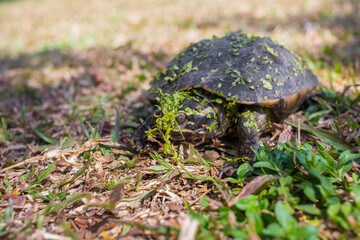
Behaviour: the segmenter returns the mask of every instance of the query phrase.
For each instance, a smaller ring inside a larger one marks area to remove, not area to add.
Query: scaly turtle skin
[[[187,92],[193,97],[184,101],[178,112],[177,122],[180,128],[173,128],[172,139],[191,142],[208,141],[215,138],[224,136],[229,133],[229,129],[236,129],[239,136],[239,155],[252,158],[253,154],[251,148],[257,149],[259,137],[267,127],[269,121],[280,121],[298,109],[306,97],[317,85],[317,79],[311,71],[307,69],[300,58],[268,37],[258,37],[236,31],[221,38],[207,39],[191,45],[180,52],[154,80],[152,89],[150,91],[150,101],[156,104],[159,91],[170,94],[181,91]],[[138,149],[142,148],[146,140],[144,132],[155,124],[156,116],[151,116],[135,131],[135,139],[137,139]]]

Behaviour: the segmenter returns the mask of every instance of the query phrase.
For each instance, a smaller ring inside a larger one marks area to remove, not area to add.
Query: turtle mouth
[[[176,129],[174,129],[171,133],[171,140],[176,141],[183,141],[192,143],[196,143],[202,140],[202,139],[206,139],[208,132],[205,130],[198,129],[195,131],[194,131],[187,129],[183,129],[180,131]]]

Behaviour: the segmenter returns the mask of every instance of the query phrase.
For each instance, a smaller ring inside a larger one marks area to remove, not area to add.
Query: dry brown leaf
[[[291,127],[289,124],[280,134],[278,140],[279,143],[284,143],[291,140],[291,135],[292,137],[291,131]]]
[[[265,184],[270,181],[277,179],[278,178],[271,175],[262,175],[256,177],[248,183],[247,184],[242,190],[239,195],[238,195],[233,198],[228,202],[228,206],[231,206],[235,204],[237,200],[238,200],[251,194],[257,190]]]

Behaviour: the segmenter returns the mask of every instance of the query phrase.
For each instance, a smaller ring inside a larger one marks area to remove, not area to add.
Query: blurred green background
[[[0,50],[2,58],[13,57],[19,54],[32,54],[50,50],[78,49],[83,50],[96,47],[104,47],[116,48],[126,45],[143,54],[156,53],[164,53],[169,56],[173,56],[182,48],[189,43],[214,36],[221,36],[229,31],[240,29],[258,35],[268,35],[311,60],[310,66],[321,76],[321,82],[328,87],[327,79],[337,82],[336,86],[354,80],[347,79],[339,69],[334,73],[328,73],[338,64],[337,68],[342,68],[344,64],[350,65],[350,72],[359,70],[360,39],[359,0],[280,0],[276,1],[270,0],[239,1],[229,0],[218,1],[202,0],[197,1],[179,0],[170,1],[162,0],[148,0],[136,1],[114,0],[103,1],[89,0],[63,0],[59,1],[49,0],[31,0],[21,1],[1,0],[0,5]]]

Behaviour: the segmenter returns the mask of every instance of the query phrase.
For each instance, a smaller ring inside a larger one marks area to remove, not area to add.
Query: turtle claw
[[[225,162],[220,168],[219,178],[225,177],[223,178],[230,177],[236,177],[236,175],[239,165],[239,163],[229,162]]]

